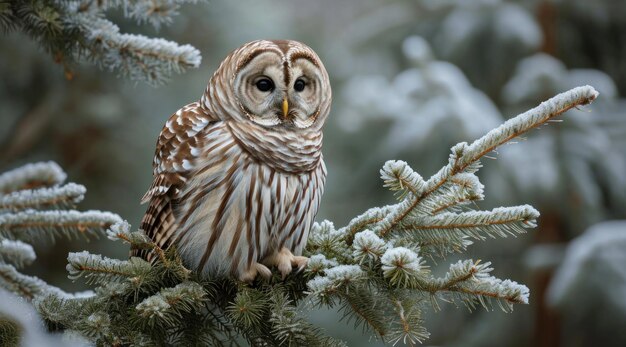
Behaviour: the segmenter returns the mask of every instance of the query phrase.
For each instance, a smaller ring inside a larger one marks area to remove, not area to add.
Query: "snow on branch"
[[[121,222],[121,218],[117,215],[109,212],[94,211],[59,210],[45,211],[28,210],[15,213],[0,214],[0,236],[12,239],[16,239],[31,240],[43,237],[53,237],[60,234],[70,237],[75,235],[90,236],[94,236],[104,232],[110,225]]]
[[[485,155],[510,140],[544,124],[551,119],[575,107],[588,104],[596,98],[599,93],[592,87],[585,85],[560,94],[542,103],[538,106],[505,122],[505,123],[469,145],[465,143],[460,143],[454,146],[448,164],[426,182],[415,189],[388,214],[382,220],[378,221],[373,229],[381,235],[385,235],[399,224],[404,222],[405,218],[410,217],[412,212],[422,204],[430,199],[430,205],[438,205],[431,200],[442,202],[431,212],[440,212],[448,208],[450,204],[439,198],[447,196],[447,200],[458,201],[465,200],[451,190],[451,185],[455,185],[464,175],[473,174],[481,167],[479,160]],[[400,173],[406,171],[406,162],[391,162],[394,164],[386,164],[383,170],[383,178],[387,186],[396,187],[410,186]],[[482,199],[482,187],[476,187],[473,192],[474,200]],[[395,176],[396,183],[391,183]],[[394,174],[387,173],[395,170]]]
[[[201,61],[200,51],[189,45],[180,45],[174,42],[158,38],[149,38],[143,35],[125,34],[120,33],[117,26],[105,19],[95,18],[91,14],[77,13],[73,18],[72,24],[85,36],[85,50],[86,56],[100,66],[111,71],[118,71],[123,75],[134,80],[145,80],[152,84],[162,84],[173,71],[179,73],[190,67],[198,68]]]
[[[474,142],[465,148],[462,154],[456,161],[453,166],[453,172],[461,172],[469,165],[508,141],[544,124],[554,118],[573,108],[589,104],[596,99],[599,94],[592,86],[583,86],[574,88],[558,95],[542,103],[538,106],[505,122],[504,124],[490,131],[484,136]]]
[[[49,285],[39,278],[22,274],[13,266],[8,264],[0,263],[0,286],[28,300],[30,300],[39,295],[43,295],[49,293],[56,293],[65,297],[66,294],[57,288]]]
[[[507,235],[513,235],[526,232],[525,228],[531,228],[536,227],[536,220],[539,216],[539,212],[527,204],[523,206],[509,207],[502,207],[494,209],[490,211],[472,211],[460,213],[444,213],[433,216],[428,216],[418,217],[414,219],[409,223],[404,223],[397,229],[407,233],[413,234],[415,239],[420,239],[420,235],[426,235],[431,231],[434,233],[444,233],[464,235],[477,240],[484,240],[486,236],[494,238],[496,237],[507,237]]]
[[[78,203],[83,200],[86,189],[84,186],[72,183],[62,186],[58,186],[47,188],[32,189],[13,192],[7,195],[0,195],[0,210],[12,210],[14,211],[27,209],[58,208],[73,208]]]
[[[167,264],[169,263],[164,251],[161,248],[142,232],[138,231],[132,232],[130,230],[130,224],[126,221],[119,223],[113,224],[106,232],[109,239],[115,241],[119,240],[130,245],[132,249],[144,249],[154,251],[160,259],[162,263]]]
[[[475,308],[476,303],[480,303],[485,309],[488,309],[488,305],[492,300],[496,300],[503,311],[507,312],[512,310],[514,304],[527,304],[529,297],[529,291],[527,287],[510,280],[501,280],[489,275],[492,270],[490,262],[483,263],[475,262],[471,260],[461,260],[450,266],[449,270],[443,278],[432,278],[421,282],[417,285],[424,290],[431,292],[453,293],[451,299],[460,299],[471,309]]]
[[[59,166],[53,162],[40,162],[25,165],[19,168],[8,171],[0,175],[0,193],[7,194],[20,190],[30,189],[56,186],[64,182],[67,176]]]
[[[0,286],[18,294],[28,299],[32,299],[39,295],[54,293],[65,297],[69,295],[35,277],[20,274],[15,268],[32,263],[36,258],[33,247],[23,241],[32,241],[38,239],[53,239],[60,235],[70,236],[79,235],[96,235],[116,223],[122,222],[120,217],[110,212],[66,210],[82,200],[86,191],[84,186],[72,183],[61,186],[67,176],[55,162],[41,162],[43,163],[28,164],[0,175],[0,210]]]
[[[91,284],[96,283],[105,283],[117,278],[138,278],[144,276],[148,273],[151,268],[149,263],[142,259],[134,257],[127,261],[108,258],[98,255],[91,254],[86,251],[73,253],[68,254],[68,264],[66,268],[69,274],[69,278],[73,280],[83,277]]]
[[[135,80],[143,80],[154,85],[164,82],[174,72],[179,73],[190,67],[198,67],[201,60],[200,51],[189,45],[182,45],[159,38],[149,38],[142,35],[126,34],[120,33],[119,27],[107,19],[105,14],[108,9],[117,8],[122,9],[124,16],[134,20],[140,24],[147,22],[158,28],[161,24],[171,24],[171,18],[178,13],[181,4],[188,2],[195,3],[195,0],[144,0],[128,1],[116,0],[98,1],[82,0],[78,1],[50,0],[26,1],[12,0],[0,7],[0,31],[21,30],[32,37],[54,56],[55,61],[63,63],[67,76],[72,76],[69,65],[75,61],[86,60]]]
[[[133,0],[135,1],[119,0],[96,1],[88,0],[80,0],[79,5],[83,9],[88,9],[92,11],[105,11],[109,9],[118,8],[122,9],[125,17],[132,19],[140,23],[149,23],[158,29],[162,24],[169,25],[172,21],[172,17],[178,14],[181,4],[188,3],[196,3],[198,0]]]
[[[35,253],[31,245],[28,244],[21,241],[15,241],[4,239],[0,240],[0,262],[12,263],[19,268],[29,264],[33,262],[36,258]]]
[[[137,313],[143,318],[143,324],[154,326],[157,325],[174,327],[185,323],[179,320],[183,317],[182,312],[191,312],[194,310],[201,310],[207,297],[205,290],[201,285],[195,282],[188,281],[179,284],[172,288],[164,288],[159,293],[145,299],[136,306]]]

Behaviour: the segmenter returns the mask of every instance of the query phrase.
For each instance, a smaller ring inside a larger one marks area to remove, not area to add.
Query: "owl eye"
[[[296,92],[300,92],[304,90],[306,84],[304,80],[300,79],[297,79],[294,84],[294,89]]]
[[[260,91],[265,92],[272,90],[274,88],[274,84],[271,79],[267,78],[262,78],[264,79],[261,79],[256,82],[256,86]]]

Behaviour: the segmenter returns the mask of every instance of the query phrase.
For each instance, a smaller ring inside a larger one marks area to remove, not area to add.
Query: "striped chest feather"
[[[234,138],[224,133],[217,132],[208,135],[223,138],[211,141],[210,155],[200,159],[195,165],[198,169],[189,178],[180,193],[181,198],[174,208],[174,215],[178,225],[173,241],[188,266],[204,273],[239,274],[251,266],[285,247],[297,255],[301,254],[319,206],[324,184],[326,171],[322,159],[312,170],[299,173],[291,173],[278,170],[259,161],[239,146]]]

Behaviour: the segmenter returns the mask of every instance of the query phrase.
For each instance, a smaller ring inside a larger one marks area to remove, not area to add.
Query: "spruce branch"
[[[118,71],[125,77],[135,80],[144,80],[153,85],[162,84],[172,72],[180,73],[191,67],[199,67],[201,59],[199,51],[190,45],[179,45],[174,42],[156,38],[149,38],[143,35],[121,34],[118,27],[110,21],[82,13],[79,13],[72,17],[72,23],[78,31],[84,33],[84,40],[81,44],[84,48],[84,54],[90,60],[101,67],[113,71]]]
[[[86,189],[84,186],[72,183],[61,186],[57,186],[49,188],[44,188],[15,191],[10,194],[0,196],[0,211],[4,210],[13,211],[28,209],[35,209],[54,208],[61,209],[74,208],[76,204],[83,200]]]
[[[412,298],[408,298],[404,300],[396,299],[393,303],[395,307],[394,310],[398,318],[389,329],[390,331],[387,337],[387,341],[394,346],[400,342],[409,346],[414,346],[429,338],[430,334],[423,325],[423,321],[421,315],[421,311],[419,308],[419,301]]]
[[[135,308],[138,315],[141,319],[142,324],[146,324],[151,327],[176,327],[182,324],[183,314],[203,309],[206,298],[206,294],[202,286],[197,283],[187,281],[177,285],[172,288],[163,288],[159,293],[149,297],[140,302]]]
[[[58,293],[61,295],[67,295],[57,288],[49,285],[42,280],[36,277],[21,274],[14,266],[8,264],[0,263],[0,286],[28,300],[32,300],[36,296],[51,292]]]
[[[508,141],[542,125],[554,118],[573,108],[589,104],[597,98],[598,93],[592,86],[582,86],[570,90],[560,94],[542,103],[538,106],[505,122],[504,124],[490,131],[484,136],[465,147],[461,155],[453,164],[452,169],[454,173],[461,172],[470,165],[477,161],[482,157]],[[429,185],[434,186],[440,185],[436,180]]]
[[[359,264],[371,264],[381,258],[390,247],[391,246],[372,231],[367,229],[356,234],[352,246],[353,250],[352,255]]]
[[[72,76],[68,66],[76,61],[86,60],[135,80],[143,80],[154,85],[162,83],[174,72],[180,73],[191,67],[198,67],[201,59],[199,51],[190,45],[180,45],[174,42],[158,38],[149,38],[142,35],[126,34],[120,33],[118,26],[106,19],[105,12],[110,9],[122,8],[124,16],[141,24],[149,23],[157,28],[163,24],[170,24],[172,17],[177,14],[181,4],[188,2],[195,3],[195,0],[144,0],[124,1],[120,0],[102,1],[82,0],[78,1],[56,0],[8,0],[0,4],[0,27],[3,31],[20,30],[26,33],[52,54],[55,60],[64,65],[68,79]]]
[[[43,211],[28,210],[15,213],[0,214],[0,236],[12,239],[31,240],[43,237],[53,237],[60,234],[70,237],[74,235],[93,236],[103,233],[109,226],[122,221],[118,215],[109,212],[93,211],[88,211],[82,212],[73,210],[61,211]]]
[[[381,207],[377,207],[371,208],[362,214],[354,218],[350,221],[346,227],[340,229],[340,232],[347,234],[346,240],[348,245],[351,245],[353,241],[353,236],[358,232],[366,228],[368,228],[383,220],[395,207],[393,204],[389,206]]]
[[[406,162],[402,161],[387,161],[380,171],[384,186],[393,191],[397,191],[399,200],[403,199],[409,192],[416,195],[423,190],[425,182],[421,176],[410,168]]]
[[[480,182],[477,176],[472,173],[460,173],[453,176],[448,183],[439,189],[442,191],[447,188],[447,192],[435,198],[425,198],[420,205],[424,207],[424,212],[431,214],[437,214],[443,212],[459,212],[464,206],[484,199],[484,187]]]
[[[131,279],[134,283],[147,275],[151,268],[150,264],[144,260],[139,258],[133,257],[127,261],[118,260],[104,257],[100,255],[96,255],[83,251],[84,252],[69,253],[67,269],[69,273],[69,278],[73,280],[80,278],[85,278],[88,284],[101,283],[105,283],[117,279]]]
[[[278,289],[273,292],[270,297],[270,316],[269,321],[272,326],[271,335],[276,341],[275,344],[285,346],[330,346],[343,345],[330,338],[322,335],[320,329],[314,326],[303,318],[299,317],[296,307],[287,295],[282,290]]]
[[[503,311],[510,312],[515,304],[528,304],[529,292],[527,287],[510,280],[501,280],[489,275],[492,270],[490,262],[482,263],[469,260],[461,260],[456,263],[452,264],[444,277],[438,278],[424,276],[416,278],[415,288],[431,293],[433,297],[457,299],[461,300],[468,308],[473,309],[479,302],[486,310],[491,300],[496,300]],[[439,309],[438,304],[433,300],[434,308]]]
[[[413,251],[404,247],[396,247],[387,250],[381,258],[382,269],[384,277],[396,287],[402,288],[415,286],[415,284],[424,273],[428,273],[428,270],[424,266],[423,260]]]
[[[140,24],[148,22],[157,29],[162,25],[167,25],[171,24],[173,16],[177,15],[181,5],[185,3],[196,3],[198,0],[135,0],[131,1],[123,0],[94,1],[90,0],[80,0],[80,7],[85,11],[105,11],[111,9],[122,9],[125,17],[135,20]]]
[[[23,166],[6,172],[0,175],[0,193],[7,194],[22,190],[50,187],[58,185],[63,183],[67,176],[63,170],[55,163],[50,161],[28,164]]]
[[[335,231],[330,223],[318,224],[312,231],[312,254],[319,252],[329,257],[337,256],[341,267],[347,264],[357,264],[366,271],[369,285],[381,292],[394,293],[384,307],[378,307],[379,312],[402,311],[394,297],[401,290],[412,292],[418,297],[422,294],[429,294],[434,307],[438,308],[437,299],[460,300],[471,309],[480,304],[487,308],[495,300],[505,312],[512,310],[513,304],[528,303],[528,288],[513,281],[497,279],[489,275],[489,263],[480,264],[469,260],[453,264],[444,278],[433,277],[420,254],[445,256],[449,252],[461,252],[475,240],[519,234],[535,226],[539,213],[532,206],[502,207],[487,211],[473,211],[469,204],[484,199],[484,188],[475,174],[481,167],[480,158],[500,145],[544,123],[575,106],[587,104],[596,98],[597,93],[592,87],[579,87],[555,97],[535,108],[510,120],[470,145],[460,143],[453,147],[449,163],[426,182],[403,161],[388,161],[381,170],[381,177],[386,187],[395,192],[400,201],[394,205],[371,209],[356,217],[346,227]],[[406,337],[405,342],[414,343],[420,339],[408,337],[407,330],[390,328],[375,323],[376,312],[367,313],[360,305],[351,305],[350,299],[357,297],[364,299],[366,295],[351,295],[329,276],[333,268],[315,271],[316,276],[307,283],[311,295],[318,304],[332,306],[338,300],[344,303],[347,317],[353,315],[369,325],[377,334],[395,342]],[[354,293],[364,289],[358,281],[349,289]],[[345,257],[343,242],[351,249],[350,257]],[[388,331],[395,331],[391,339]]]
[[[593,87],[585,86],[576,88],[560,94],[542,103],[536,107],[507,121],[497,128],[490,131],[484,136],[470,144],[460,143],[453,147],[449,163],[427,181],[421,190],[415,190],[415,196],[400,203],[399,207],[378,224],[376,232],[384,236],[399,223],[425,198],[434,193],[451,179],[455,175],[461,173],[474,173],[480,166],[479,161],[481,157],[514,138],[542,125],[570,109],[575,107],[589,104],[596,98],[598,94]]]
[[[31,245],[20,241],[15,241],[4,239],[0,239],[0,262],[13,263],[16,267],[20,268],[33,262],[36,258],[35,253]]]
[[[464,239],[469,238],[482,241],[487,237],[493,238],[525,233],[527,228],[536,228],[536,220],[539,216],[539,212],[528,205],[512,207],[502,207],[489,211],[472,211],[460,213],[452,213],[448,212],[432,216],[417,217],[405,224],[400,225],[397,229],[424,248],[432,247],[441,252],[446,252],[445,244],[441,238],[448,238],[454,241],[457,251],[463,251],[467,244]]]
[[[266,308],[267,310],[268,301],[261,291],[250,288],[244,287],[239,290],[232,303],[227,307],[227,311],[233,322],[235,324],[246,330],[253,329],[258,326],[259,326],[267,313]]]
[[[134,232],[130,232],[130,224],[126,221],[113,224],[106,232],[109,239],[114,241],[119,240],[130,245],[132,249],[145,249],[150,250],[156,253],[160,261],[165,265],[171,264],[166,256],[165,251],[161,248],[142,232],[138,231]]]

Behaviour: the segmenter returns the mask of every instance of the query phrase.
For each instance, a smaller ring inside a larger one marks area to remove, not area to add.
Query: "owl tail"
[[[171,199],[166,196],[157,196],[150,199],[150,204],[141,222],[140,227],[144,232],[156,245],[165,250],[169,247],[171,238],[176,228],[176,224],[173,212]],[[131,249],[130,255],[140,257],[151,262],[155,261],[154,252],[144,249]]]

